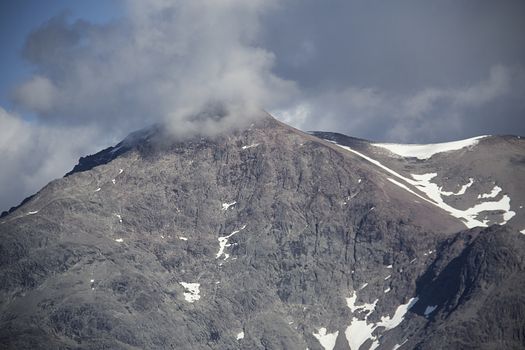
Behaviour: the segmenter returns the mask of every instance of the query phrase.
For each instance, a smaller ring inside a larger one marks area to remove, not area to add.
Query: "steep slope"
[[[388,180],[384,170],[357,154],[287,126],[269,117],[246,129],[213,139],[200,138],[177,143],[157,127],[135,134],[123,143],[82,160],[68,176],[54,181],[0,221],[0,279],[0,343],[9,349],[170,349],[346,349],[391,348],[396,344],[432,346],[431,340],[424,344],[425,329],[446,325],[447,320],[428,319],[419,311],[421,301],[435,302],[427,286],[434,286],[457,256],[462,257],[453,272],[466,270],[477,238],[457,245],[459,235],[485,236],[477,229],[465,232],[466,226],[446,211]],[[472,311],[480,298],[496,295],[491,291],[461,300],[460,306]],[[475,275],[470,285],[493,285],[500,280]],[[451,287],[440,304],[443,310],[460,294]],[[503,242],[509,237],[522,243],[524,236],[510,229],[500,237]],[[509,300],[505,307],[523,307],[522,299]],[[515,249],[516,261],[523,258],[523,250]],[[523,275],[520,267],[513,270],[520,282]],[[510,323],[515,318],[501,316]]]
[[[470,227],[509,223],[520,230],[525,230],[525,186],[522,180],[525,175],[525,141],[515,136],[482,136],[466,140],[441,144],[417,145],[382,144],[353,138],[340,134],[321,132],[314,132],[313,134],[347,148],[356,153],[382,164],[386,175],[401,186],[405,186],[453,215],[461,219]]]
[[[519,235],[505,227],[494,226],[477,235],[470,232],[460,234],[445,244],[446,248],[442,251],[425,276],[420,279],[419,301],[412,310],[431,319],[407,345],[419,349],[519,349],[525,346],[525,294],[525,262],[524,258],[525,240]],[[455,254],[452,248],[458,241],[471,242],[459,254]]]

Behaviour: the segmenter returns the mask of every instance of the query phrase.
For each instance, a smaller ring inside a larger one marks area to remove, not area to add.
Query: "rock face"
[[[510,171],[486,176],[499,185],[512,200],[510,210],[515,212],[506,225],[467,229],[466,221],[439,206],[414,184],[391,181],[393,174],[366,158],[382,154],[374,160],[406,177],[415,169],[433,172],[454,158],[446,174],[434,179],[448,191],[458,191],[451,174],[465,164],[460,155],[438,154],[424,161],[365,151],[377,148],[367,141],[326,134],[307,135],[268,117],[247,129],[212,139],[195,139],[179,143],[172,140],[158,127],[133,135],[127,141],[82,160],[68,176],[54,181],[0,221],[0,342],[6,349],[388,349],[519,348],[525,346],[524,248],[523,213],[516,208],[516,198],[523,199],[523,189],[511,172],[523,170],[523,141],[511,141],[516,154],[502,148],[498,160],[512,164]],[[456,181],[480,176],[485,170],[469,164],[473,174],[457,176]],[[505,216],[499,208],[485,218],[487,226]],[[458,207],[472,204],[458,195]],[[323,138],[351,147],[347,150]]]

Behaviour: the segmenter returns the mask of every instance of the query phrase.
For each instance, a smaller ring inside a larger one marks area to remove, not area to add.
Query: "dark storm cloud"
[[[521,1],[354,1],[334,0],[330,1],[300,0],[290,2],[266,21],[265,44],[276,56],[276,71],[279,76],[295,81],[303,93],[301,110],[305,113],[305,103],[312,112],[296,122],[299,127],[309,129],[329,129],[377,140],[430,142],[490,133],[525,133],[525,124],[521,120],[525,112],[523,98],[515,98],[525,95],[522,72],[525,58],[525,2]],[[452,98],[430,98],[431,91],[465,91],[487,83],[498,70],[506,77],[508,86],[474,104],[459,104]],[[433,105],[415,118],[407,114],[402,106],[424,98]],[[292,107],[274,111],[291,115],[297,112]],[[366,105],[363,100],[365,95],[370,103]]]
[[[362,88],[350,86],[342,89],[328,89],[301,99],[294,107],[275,111],[282,119],[304,129],[337,131],[374,140],[428,143],[432,141],[444,141],[458,139],[481,134],[514,134],[523,129],[522,119],[525,105],[523,99],[525,88],[525,72],[522,67],[507,67],[498,65],[492,67],[486,76],[474,83],[461,86],[444,88],[428,87],[413,93],[403,93],[376,88]]]
[[[376,86],[403,91],[424,88],[431,85],[442,86],[477,81],[487,73],[491,67],[497,64],[508,65],[523,64],[525,58],[525,1],[479,1],[449,0],[436,2],[416,1],[396,1],[294,0],[267,18],[265,45],[277,55],[277,71],[279,75],[299,82],[306,87],[345,86],[351,83],[357,86]]]

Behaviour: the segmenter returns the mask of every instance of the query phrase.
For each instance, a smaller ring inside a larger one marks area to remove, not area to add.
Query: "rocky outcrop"
[[[506,227],[494,226],[481,232],[462,232],[453,239],[444,243],[444,248],[439,256],[419,282],[419,302],[414,306],[413,311],[427,318],[427,323],[414,338],[413,347],[419,349],[516,349],[523,348],[525,341],[525,301],[523,291],[525,287],[525,265],[524,256],[525,243],[522,235]]]

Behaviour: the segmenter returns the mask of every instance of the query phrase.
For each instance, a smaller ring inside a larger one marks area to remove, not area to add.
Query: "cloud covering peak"
[[[185,135],[199,132],[207,135],[240,125],[295,92],[295,84],[280,78],[272,73],[275,58],[272,53],[256,45],[261,15],[275,7],[274,1],[212,0],[174,1],[155,0],[149,1],[128,0],[126,4],[126,17],[107,24],[97,25],[80,20],[70,22],[65,14],[52,18],[29,36],[23,50],[23,56],[36,67],[36,74],[16,88],[14,98],[18,105],[34,113],[46,123],[73,125],[102,125],[111,129],[120,128],[123,122],[127,127],[140,128],[144,123],[167,122],[176,134]]]

